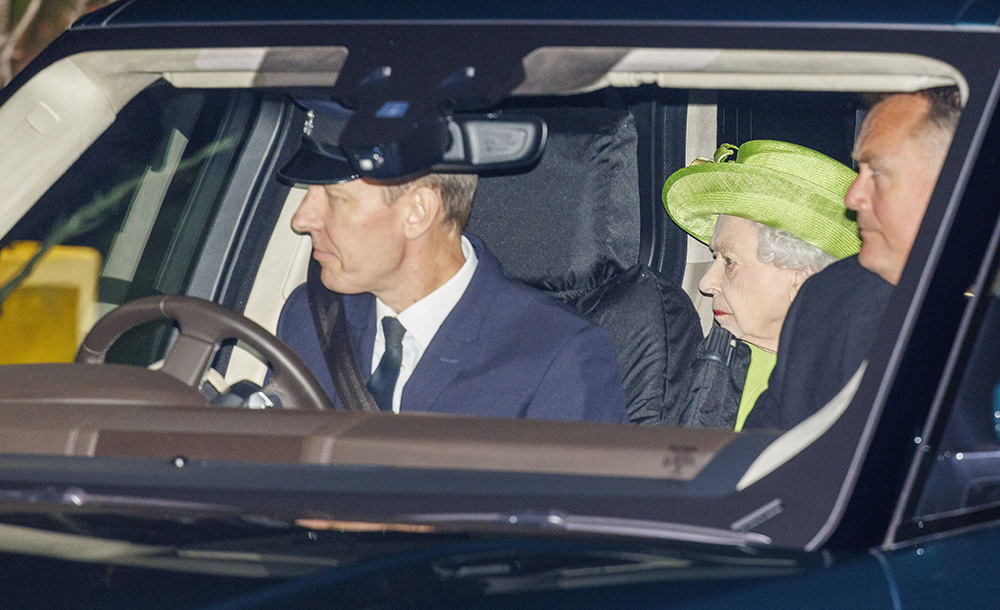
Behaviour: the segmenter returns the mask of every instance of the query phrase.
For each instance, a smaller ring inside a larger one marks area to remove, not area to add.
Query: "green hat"
[[[738,147],[724,143],[716,153],[714,161],[702,159],[673,173],[664,184],[662,198],[667,212],[678,226],[703,243],[709,244],[719,213],[741,217],[783,230],[841,259],[858,253],[861,245],[856,221],[848,217],[844,197],[857,174],[842,163],[808,148],[781,141],[753,140]],[[726,161],[735,152],[735,161]]]

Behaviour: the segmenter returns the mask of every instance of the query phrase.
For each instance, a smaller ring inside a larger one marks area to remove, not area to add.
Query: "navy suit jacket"
[[[793,302],[782,326],[776,364],[771,374],[768,388],[760,395],[743,428],[765,428],[790,429],[820,409],[842,389],[867,357],[894,287],[874,273],[862,268],[854,256],[835,263],[806,281]]]
[[[479,239],[469,235],[479,258],[476,271],[465,293],[444,321],[404,387],[399,410],[496,417],[514,417],[605,422],[627,421],[622,387],[617,374],[616,358],[608,334],[553,298],[504,276],[499,262]],[[322,353],[303,284],[295,290],[282,310],[276,335],[290,345],[308,364],[336,405],[341,407]],[[353,346],[366,381],[370,376],[376,324],[373,294],[344,295],[343,305]]]

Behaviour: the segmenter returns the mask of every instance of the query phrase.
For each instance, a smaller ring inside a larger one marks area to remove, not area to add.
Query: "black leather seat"
[[[529,111],[545,119],[549,127],[548,145],[540,163],[528,173],[481,178],[475,199],[469,230],[482,238],[501,261],[509,275],[557,297],[608,331],[615,347],[631,422],[655,424],[664,410],[671,410],[688,374],[688,366],[702,337],[699,319],[678,278],[665,278],[639,263],[640,212],[635,123],[629,111],[600,108],[548,108]]]

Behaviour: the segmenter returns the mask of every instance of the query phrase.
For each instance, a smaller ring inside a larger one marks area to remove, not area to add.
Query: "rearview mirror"
[[[544,149],[548,128],[541,118],[530,116],[484,116],[453,117],[448,124],[452,143],[440,162],[431,169],[442,172],[447,171],[471,173],[479,173],[531,166],[538,161]]]
[[[548,130],[543,120],[530,115],[506,116],[492,114],[437,116],[416,119],[408,117],[405,109],[400,112],[355,113],[344,122],[344,110],[335,117],[318,104],[310,110],[299,150],[288,164],[279,170],[278,177],[291,184],[332,184],[364,177],[380,180],[398,180],[428,172],[457,173],[485,173],[529,167],[537,162],[544,150]]]
[[[349,122],[341,137],[340,147],[358,176],[386,180],[398,179],[428,171],[454,173],[482,173],[529,166],[537,162],[543,151],[547,132],[545,123],[540,118],[527,116],[476,115],[444,117],[414,123],[396,138],[371,145],[371,135],[379,130],[369,128],[368,121]]]

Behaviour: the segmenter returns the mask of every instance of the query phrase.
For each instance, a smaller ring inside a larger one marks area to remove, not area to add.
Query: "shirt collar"
[[[465,262],[455,275],[435,290],[398,314],[376,297],[376,309],[377,333],[381,333],[381,319],[387,315],[397,317],[409,334],[425,349],[429,344],[444,321],[461,298],[471,281],[478,264],[478,257],[470,241],[463,235],[460,240]]]

